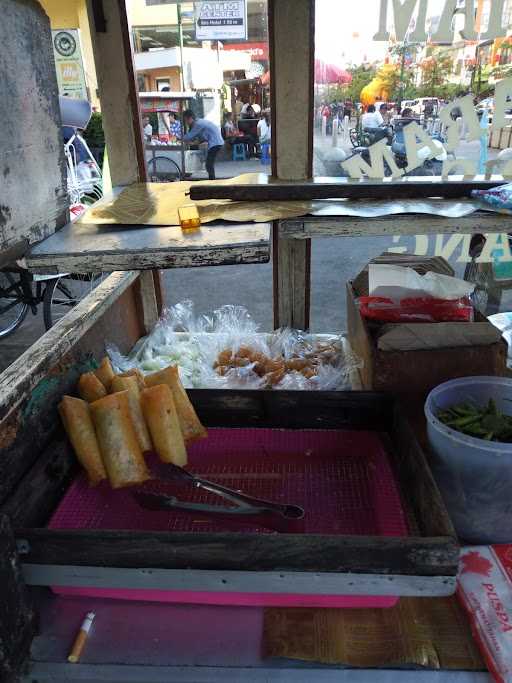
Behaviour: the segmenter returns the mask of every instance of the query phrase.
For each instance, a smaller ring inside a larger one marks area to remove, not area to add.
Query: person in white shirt
[[[259,121],[257,125],[257,129],[258,139],[260,144],[270,144],[271,138],[271,131],[270,116],[268,112],[264,112],[263,117]]]
[[[384,123],[382,115],[378,112],[373,104],[368,106],[366,113],[362,115],[361,119],[361,123],[363,130],[378,128]]]
[[[144,138],[146,142],[151,142],[153,130],[150,121],[149,117],[144,117],[143,122],[143,128]]]

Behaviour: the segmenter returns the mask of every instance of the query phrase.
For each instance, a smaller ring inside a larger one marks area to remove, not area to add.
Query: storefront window
[[[207,126],[215,126],[215,177],[231,177],[250,172],[270,173],[270,86],[267,7],[266,0],[247,0],[242,29],[237,37],[233,36],[231,26],[215,27],[205,38],[204,31],[196,21],[195,4],[191,2],[167,2],[163,0],[126,0],[131,28],[135,67],[140,96],[142,118],[141,122],[145,143],[149,178],[156,181],[177,180],[185,177],[199,180],[212,176],[211,155],[208,150],[208,140],[199,141],[181,152],[181,145],[186,127],[181,119],[183,110],[192,109],[198,119],[207,119]]]
[[[389,155],[383,164],[385,176],[396,175],[396,169],[408,175],[431,176],[434,182],[442,180],[442,173],[453,175],[483,173],[493,168],[496,173],[502,172],[512,153],[512,100],[508,99],[503,114],[510,122],[498,133],[492,131],[492,122],[496,114],[494,92],[497,84],[511,75],[512,3],[508,0],[502,5],[484,0],[474,0],[474,16],[465,16],[464,9],[467,3],[460,3],[452,22],[446,21],[445,0],[431,0],[427,3],[395,3],[378,0],[359,0],[347,14],[344,4],[331,0],[316,0],[316,28],[314,136],[314,176],[350,176],[356,167],[364,178],[373,175],[369,147],[382,139]],[[483,294],[480,309],[488,315],[511,305],[508,284],[512,282],[512,269],[508,235],[473,237],[469,235],[419,235],[406,237],[357,238],[345,240],[316,240],[313,244],[313,261],[340,263],[347,272],[337,273],[344,280],[354,277],[364,264],[382,252],[409,253],[428,256],[444,256],[458,276],[478,282]],[[418,125],[421,136],[426,133],[440,151],[434,158],[429,149],[410,171],[403,131],[412,123]],[[441,112],[459,97],[465,97],[476,116],[476,134],[471,134],[467,117],[459,106],[452,105],[451,115],[446,120]],[[313,311],[321,309],[319,302],[328,290],[313,266]],[[447,143],[447,126],[457,126],[458,141],[452,150]],[[344,293],[340,291],[334,314],[342,322]],[[500,5],[503,10],[501,17],[492,17],[492,8]],[[355,158],[364,160],[362,164],[346,164]],[[420,7],[427,7],[426,16],[418,14]]]

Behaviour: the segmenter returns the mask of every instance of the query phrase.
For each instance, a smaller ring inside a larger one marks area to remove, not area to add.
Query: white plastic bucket
[[[432,470],[458,535],[463,540],[473,543],[512,543],[512,444],[493,442],[465,435],[445,425],[436,418],[436,412],[467,401],[484,407],[490,398],[494,399],[498,409],[506,414],[512,415],[512,379],[497,377],[480,376],[460,378],[443,383],[431,391],[425,403],[425,414],[427,421],[427,431],[432,453]]]

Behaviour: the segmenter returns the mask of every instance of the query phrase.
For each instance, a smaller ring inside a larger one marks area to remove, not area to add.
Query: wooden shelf
[[[335,215],[311,216],[279,220],[279,237],[287,239],[305,239],[315,237],[400,235],[467,233],[504,233],[512,231],[512,216],[484,211],[479,211],[457,218],[425,214],[393,214],[375,217],[333,216]]]
[[[34,273],[54,274],[60,272],[82,272],[181,268],[268,262],[270,257],[270,223],[251,223],[243,224],[222,222],[207,224],[196,232],[184,233],[180,227],[166,227],[123,225],[70,224],[33,247],[25,258],[27,268]]]

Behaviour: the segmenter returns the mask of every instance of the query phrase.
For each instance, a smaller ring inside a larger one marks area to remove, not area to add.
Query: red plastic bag
[[[413,323],[424,322],[473,322],[473,307],[469,298],[465,297],[453,300],[439,299],[428,297],[421,297],[405,298],[399,301],[394,301],[390,298],[374,296],[364,296],[358,298],[358,305],[362,316],[375,321],[396,323],[405,322]]]

